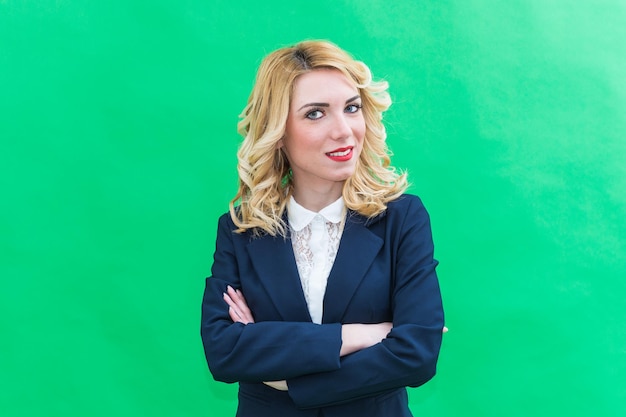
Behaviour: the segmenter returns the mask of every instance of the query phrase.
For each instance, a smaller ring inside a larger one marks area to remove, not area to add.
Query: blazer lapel
[[[266,288],[268,294],[284,321],[311,321],[299,277],[292,246],[291,240],[280,237],[274,237],[267,235],[253,240],[247,245],[248,254],[260,280]]]
[[[323,323],[340,323],[347,307],[355,291],[383,245],[383,240],[368,229],[366,219],[358,214],[350,213],[347,218],[337,255],[328,279],[324,300],[323,313]]]

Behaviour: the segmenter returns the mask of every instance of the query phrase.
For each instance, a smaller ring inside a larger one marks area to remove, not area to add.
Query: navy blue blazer
[[[434,377],[441,342],[444,320],[429,218],[423,205],[417,196],[404,195],[389,204],[385,212],[371,220],[349,211],[335,261],[329,276],[324,300],[322,325],[312,323],[301,286],[291,242],[288,238],[234,233],[236,227],[227,213],[219,221],[212,276],[207,278],[202,307],[201,334],[209,369],[217,381],[240,383],[238,417],[342,416],[410,416],[405,386],[417,387]],[[393,330],[381,343],[340,358],[341,324],[393,321]],[[241,289],[255,318],[255,324],[232,323],[223,298],[227,285]],[[289,390],[285,392],[274,390],[261,382],[287,379]]]

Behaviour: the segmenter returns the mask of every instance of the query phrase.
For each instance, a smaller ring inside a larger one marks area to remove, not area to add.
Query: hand
[[[229,314],[234,323],[240,323],[245,324],[254,323],[254,319],[245,299],[242,292],[239,290],[234,290],[231,286],[227,286],[227,291],[223,296],[224,300],[229,306]],[[279,391],[288,391],[286,380],[281,380],[279,381],[268,381],[263,383]]]
[[[230,286],[227,287],[227,292],[223,294],[224,301],[229,305],[229,314],[234,323],[250,324],[255,322],[253,316],[241,291],[239,290],[235,290]]]
[[[372,346],[382,341],[392,329],[392,322],[382,322],[384,323],[368,324],[361,324],[357,323],[353,324],[346,324],[342,325],[342,345],[340,351],[340,356],[344,356]]]
[[[288,387],[285,379],[280,381],[269,381],[263,382],[264,384],[269,386],[277,390],[284,391],[288,391]]]

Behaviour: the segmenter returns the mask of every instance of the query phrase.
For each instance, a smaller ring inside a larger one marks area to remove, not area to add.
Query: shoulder
[[[423,210],[424,206],[421,199],[417,196],[412,194],[403,194],[395,200],[390,201],[387,205],[387,210],[386,210],[388,214],[398,212],[405,212],[417,210]]]
[[[406,218],[420,218],[428,215],[422,201],[418,196],[411,194],[402,194],[401,196],[387,203],[387,207],[384,212],[372,218],[366,220],[366,224],[371,225],[381,221],[395,223],[403,223]]]
[[[230,211],[228,211],[220,216],[218,220],[218,236],[229,236],[230,240],[235,240],[241,242],[250,242],[257,239],[266,237],[275,238],[274,236],[271,236],[261,229],[256,229],[252,228],[241,231],[235,222]],[[240,211],[238,206],[234,208],[236,215]]]
[[[236,227],[232,219],[230,212],[226,212],[221,215],[220,216],[218,220],[218,228],[221,229],[236,230]]]
[[[230,240],[235,239],[242,234],[237,233],[238,228],[233,220],[230,212],[225,212],[219,217],[217,229],[218,237],[227,238]]]
[[[410,194],[403,194],[398,198],[388,203],[386,213],[386,220],[387,224],[390,224],[403,230],[412,228],[416,225],[425,224],[430,224],[430,219],[428,213],[422,201],[418,196]]]

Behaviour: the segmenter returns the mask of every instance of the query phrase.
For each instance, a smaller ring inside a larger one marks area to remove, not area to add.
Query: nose
[[[334,118],[331,133],[331,138],[338,140],[346,139],[352,135],[352,128],[345,114],[341,112],[341,114]]]

